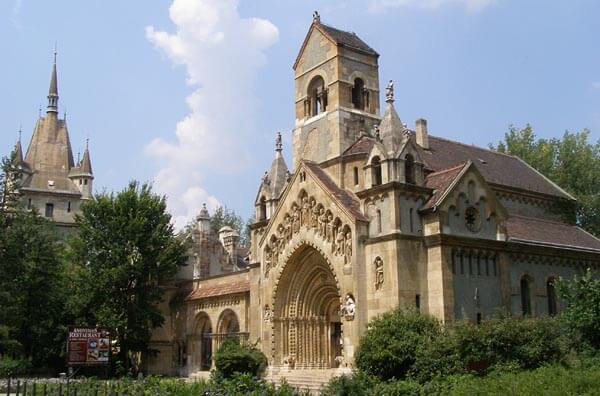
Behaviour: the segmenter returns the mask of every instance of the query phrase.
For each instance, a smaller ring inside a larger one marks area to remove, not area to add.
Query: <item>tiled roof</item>
[[[205,286],[201,284],[198,288],[194,290],[186,297],[186,301],[196,300],[205,298],[214,297],[232,294],[236,294],[240,293],[249,292],[250,288],[250,284],[248,280],[242,280],[240,281],[234,281],[226,283],[220,284],[215,285]]]
[[[482,148],[448,140],[430,135],[429,140],[430,150],[425,150],[424,159],[426,167],[434,171],[438,171],[451,168],[466,161],[471,160],[480,172],[487,182],[559,197],[569,199],[573,199],[558,187],[517,157]]]
[[[362,136],[353,144],[345,151],[343,155],[364,154],[368,154],[371,150],[375,143],[375,138],[368,136]]]
[[[304,163],[309,170],[320,180],[325,187],[335,198],[340,204],[348,210],[348,212],[358,220],[364,221],[368,221],[368,218],[364,215],[360,209],[360,201],[352,192],[339,188],[335,182],[315,163],[310,161],[304,161]]]
[[[512,215],[507,221],[506,225],[509,240],[517,241],[524,241],[536,243],[544,243],[549,244],[600,250],[600,239],[596,238],[579,227],[560,222],[534,218]]]
[[[330,39],[332,39],[337,45],[344,46],[355,49],[374,55],[378,56],[377,52],[369,46],[362,40],[353,32],[349,32],[345,31],[326,25],[319,23],[318,26],[323,29]]]
[[[464,168],[469,166],[471,162],[467,162],[454,167],[429,174],[425,180],[425,186],[434,190],[432,195],[422,208],[422,210],[427,210],[439,204],[439,201],[446,191],[463,170]]]

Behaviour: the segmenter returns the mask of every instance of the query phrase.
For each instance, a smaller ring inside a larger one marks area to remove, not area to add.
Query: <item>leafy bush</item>
[[[344,375],[332,378],[323,388],[321,391],[321,396],[362,396],[366,394],[368,390],[376,386],[379,381],[378,379],[361,372],[357,372],[350,376]]]
[[[594,274],[589,267],[584,275],[569,281],[561,278],[557,283],[557,288],[561,296],[566,301],[566,307],[562,315],[573,337],[574,345],[580,347],[586,344],[596,349],[600,349],[600,279],[594,277]]]
[[[5,377],[21,375],[27,373],[31,368],[31,363],[28,359],[20,357],[21,358],[12,358],[8,356],[4,355],[0,355],[0,378],[5,378]]]
[[[394,378],[399,379],[405,378],[415,361],[418,349],[439,336],[442,332],[440,324],[435,318],[421,314],[414,310],[399,308],[377,317],[370,323],[367,330],[361,339],[355,357],[356,367],[368,374],[373,375],[385,380]]]
[[[485,375],[490,369],[497,369],[505,372],[520,369],[538,368],[542,365],[562,360],[566,355],[567,350],[560,322],[553,318],[543,317],[534,319],[514,318],[505,318],[486,321],[478,325],[467,322],[459,322],[445,330],[442,336],[418,348],[415,362],[411,369],[410,376],[420,382],[428,381],[437,376],[472,372]]]
[[[225,339],[215,355],[215,364],[217,371],[216,375],[226,379],[233,378],[235,373],[248,373],[254,376],[259,376],[263,371],[267,364],[266,356],[260,350],[254,346],[246,343],[240,343],[236,338]]]

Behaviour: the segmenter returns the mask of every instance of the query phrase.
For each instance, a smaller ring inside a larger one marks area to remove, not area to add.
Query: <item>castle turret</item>
[[[203,203],[203,206],[200,212],[196,218],[197,222],[197,230],[202,233],[208,234],[210,231],[210,215],[208,211],[205,203]]]
[[[260,221],[267,220],[275,210],[279,201],[281,194],[286,186],[289,175],[289,171],[282,155],[282,144],[281,133],[278,132],[276,136],[275,149],[275,157],[269,170],[263,176],[255,202],[256,214],[256,221]]]
[[[86,140],[86,147],[82,159],[76,166],[72,168],[69,174],[69,177],[80,191],[83,199],[91,199],[93,195],[93,179],[94,179],[91,162],[89,151],[89,144]]]

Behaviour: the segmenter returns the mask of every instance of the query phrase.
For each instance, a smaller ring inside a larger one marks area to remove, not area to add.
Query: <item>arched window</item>
[[[305,113],[309,116],[314,116],[319,114],[327,109],[327,91],[325,87],[325,83],[322,77],[316,75],[310,83],[308,87],[307,98],[305,104]]]
[[[358,167],[354,167],[353,169],[354,185],[358,185],[359,183],[359,172]]]
[[[556,315],[558,313],[557,300],[557,296],[554,283],[555,283],[555,278],[549,278],[546,283],[546,287],[548,306],[548,314],[552,316]]]
[[[382,174],[380,158],[376,156],[371,160],[372,172],[372,186],[376,186],[382,184]]]
[[[357,77],[354,81],[354,85],[352,88],[352,102],[355,109],[364,110],[365,106],[365,95],[364,81]]]
[[[530,316],[532,312],[531,305],[531,279],[526,276],[522,276],[520,283],[520,288],[521,302],[522,314],[525,316]]]
[[[259,221],[266,220],[267,215],[266,210],[266,199],[263,195],[263,197],[261,197],[259,207]]]
[[[405,157],[405,179],[407,184],[415,184],[415,167],[414,158],[411,154],[407,154]]]
[[[377,217],[377,230],[379,234],[382,232],[382,223],[381,210],[377,209],[376,215]]]

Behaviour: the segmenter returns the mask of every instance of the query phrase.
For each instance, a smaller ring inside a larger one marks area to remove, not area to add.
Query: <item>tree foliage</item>
[[[24,358],[28,359],[36,366],[47,366],[58,361],[62,352],[63,339],[66,330],[63,324],[66,294],[62,250],[54,225],[33,211],[27,211],[19,206],[15,181],[21,177],[10,159],[4,158],[2,162],[2,203],[0,210],[0,355],[11,356],[18,360]]]
[[[518,156],[575,197],[578,201],[576,209],[576,222],[586,230],[596,235],[600,235],[600,171],[600,141],[594,144],[589,141],[590,130],[585,129],[579,133],[565,132],[562,138],[538,139],[530,125],[526,125],[523,129],[511,126],[503,141],[499,142],[496,147],[490,146],[500,152]]]
[[[587,269],[584,275],[570,280],[560,279],[557,283],[557,288],[566,305],[562,315],[572,332],[574,343],[580,346],[586,345],[600,350],[600,279],[597,278],[591,269]]]
[[[210,228],[212,233],[217,234],[222,227],[229,226],[238,232],[240,236],[240,244],[248,246],[250,240],[250,232],[249,226],[253,219],[249,219],[246,223],[233,209],[230,209],[225,206],[219,206],[210,217]]]
[[[398,379],[405,378],[416,359],[418,348],[425,343],[430,342],[441,334],[441,324],[434,318],[420,313],[412,309],[396,308],[395,310],[387,312],[370,322],[368,327],[361,339],[355,357],[356,366],[362,371],[385,380],[393,378]]]
[[[266,356],[255,346],[245,343],[240,343],[236,338],[229,338],[224,340],[215,355],[215,363],[218,375],[224,378],[232,378],[236,374],[250,374],[254,376],[259,376],[266,367],[267,363]]]
[[[99,193],[95,199],[82,205],[80,214],[75,217],[80,232],[72,243],[74,257],[79,265],[77,269],[80,321],[84,324],[103,326],[113,329],[120,349],[119,358],[127,371],[130,361],[137,361],[140,353],[148,352],[151,330],[161,325],[164,320],[158,306],[162,302],[164,284],[172,278],[180,266],[185,264],[185,248],[180,240],[175,237],[170,215],[166,211],[165,198],[154,194],[149,185],[132,182],[124,190],[116,194]]]

